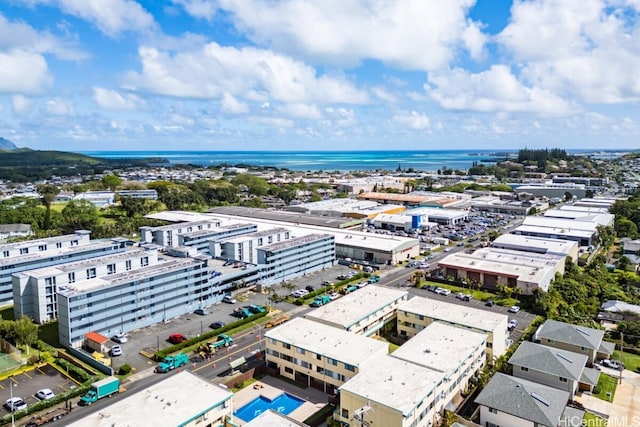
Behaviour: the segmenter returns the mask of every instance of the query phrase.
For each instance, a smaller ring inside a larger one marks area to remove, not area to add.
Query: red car
[[[184,341],[187,341],[187,338],[181,334],[173,334],[169,336],[168,341],[173,344],[178,344]]]

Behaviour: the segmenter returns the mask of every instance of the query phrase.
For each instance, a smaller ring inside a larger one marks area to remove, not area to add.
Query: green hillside
[[[58,151],[43,151],[24,149],[0,150],[0,179],[15,182],[29,182],[37,180],[47,179],[53,175],[60,176],[68,176],[98,174],[111,169],[134,167],[143,167],[150,164],[167,163],[165,159],[150,158],[146,159],[104,159],[87,156],[82,154]]]

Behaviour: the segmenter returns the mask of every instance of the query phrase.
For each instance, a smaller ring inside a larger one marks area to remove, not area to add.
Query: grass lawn
[[[456,293],[460,292],[466,294],[471,294],[474,299],[485,301],[491,299],[496,299],[496,295],[487,291],[475,290],[467,288],[449,285],[433,282],[427,281],[420,284],[423,286],[427,286],[432,285],[451,290],[452,293]]]
[[[606,427],[608,421],[604,419],[595,415],[595,414],[588,412],[586,412],[584,418],[583,424],[582,425],[590,427]]]
[[[640,355],[633,354],[624,352],[622,355],[622,360],[626,369],[636,372],[640,372]],[[612,358],[616,360],[620,360],[620,351],[616,350]]]
[[[618,383],[618,379],[609,375],[602,373],[599,378],[598,384],[594,390],[598,388],[599,392],[592,395],[608,402],[612,402],[615,395],[616,388]],[[610,395],[606,394],[610,392]]]

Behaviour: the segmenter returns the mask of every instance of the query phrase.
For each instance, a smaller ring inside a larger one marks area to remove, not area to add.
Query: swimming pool
[[[260,396],[235,411],[234,410],[234,415],[247,422],[251,421],[262,413],[270,409],[281,413],[285,415],[288,415],[304,403],[304,401],[287,393],[283,393],[272,400],[262,396]]]

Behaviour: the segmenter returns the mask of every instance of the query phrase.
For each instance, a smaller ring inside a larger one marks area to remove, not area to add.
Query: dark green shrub
[[[132,369],[130,365],[129,364],[125,364],[120,367],[118,372],[120,376],[121,375],[128,375],[131,371]]]

